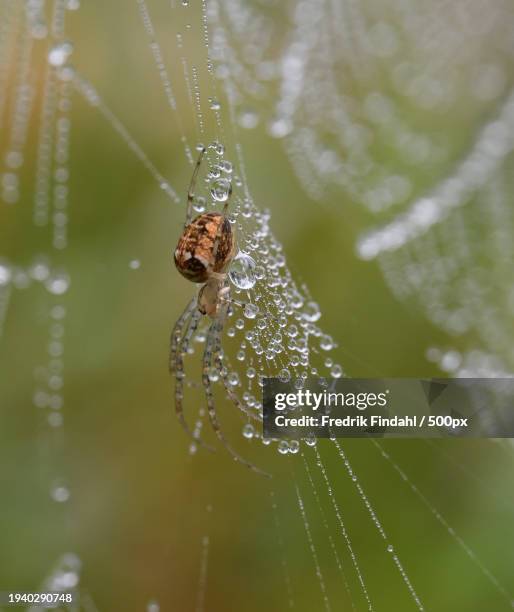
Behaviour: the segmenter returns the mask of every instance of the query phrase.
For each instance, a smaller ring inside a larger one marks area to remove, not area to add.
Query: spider
[[[202,381],[205,392],[209,419],[216,436],[233,458],[255,472],[265,476],[270,476],[239,455],[229,444],[220,427],[216,412],[211,381],[209,374],[214,367],[223,382],[228,395],[237,407],[255,420],[261,420],[244,406],[228,382],[222,359],[221,335],[231,302],[243,306],[245,305],[230,299],[230,289],[227,277],[229,268],[235,254],[235,237],[227,214],[232,188],[230,187],[222,212],[206,212],[192,218],[194,195],[199,170],[206,150],[203,146],[193,172],[187,196],[187,206],[185,224],[174,253],[175,265],[180,274],[190,281],[201,285],[197,294],[189,303],[174,325],[170,340],[169,371],[175,379],[175,408],[178,419],[185,431],[194,441],[210,451],[215,450],[202,441],[190,428],[185,419],[183,409],[183,381],[185,377],[183,358],[203,316],[208,316],[210,320],[202,362]]]

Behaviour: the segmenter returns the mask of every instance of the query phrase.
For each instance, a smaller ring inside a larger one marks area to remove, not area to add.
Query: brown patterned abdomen
[[[205,283],[208,279],[210,270],[216,272],[224,272],[232,260],[234,252],[234,238],[231,225],[227,218],[216,212],[209,212],[197,216],[185,229],[178,242],[174,255],[174,260],[178,271],[187,279],[196,283]],[[218,245],[215,257],[213,251],[219,227],[219,234]]]

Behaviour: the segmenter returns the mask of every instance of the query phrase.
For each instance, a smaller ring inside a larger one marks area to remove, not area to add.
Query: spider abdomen
[[[174,259],[177,270],[187,279],[196,283],[205,283],[212,272],[220,273],[224,272],[232,260],[234,251],[234,238],[231,225],[228,219],[219,213],[215,212],[208,212],[197,216],[190,224],[186,226],[178,242],[174,255]],[[215,254],[214,249],[217,236],[218,240]]]

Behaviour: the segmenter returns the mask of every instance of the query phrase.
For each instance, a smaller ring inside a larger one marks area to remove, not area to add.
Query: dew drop
[[[283,138],[289,134],[292,130],[292,125],[289,119],[279,118],[270,123],[268,127],[269,132],[271,136],[278,139]]]
[[[306,445],[313,447],[316,445],[316,438],[313,433],[309,433],[307,437],[304,440]]]
[[[391,553],[394,552],[394,548],[391,544],[387,546],[387,551]]]
[[[292,440],[289,444],[289,453],[293,454],[297,454],[299,452],[300,446],[299,442],[296,440]]]
[[[60,295],[64,294],[68,290],[70,283],[70,278],[68,274],[62,271],[60,272],[55,272],[50,275],[45,282],[45,286],[49,292],[55,295]]]
[[[259,312],[259,307],[256,305],[251,303],[247,303],[245,306],[244,311],[244,316],[249,319],[254,319],[257,315]]]
[[[252,257],[241,250],[234,259],[231,265],[229,273],[229,278],[236,287],[245,290],[251,289],[255,285],[256,281],[255,273],[256,263]]]
[[[146,608],[146,612],[160,612],[160,608],[159,604],[156,600],[153,600],[149,601]],[[184,1],[186,1],[187,0],[182,0],[184,5]]]
[[[70,497],[70,492],[68,488],[62,483],[55,483],[51,490],[51,496],[53,500],[59,503],[63,503],[67,501]]]
[[[279,374],[279,379],[282,383],[286,383],[290,381],[291,377],[290,371],[285,368],[281,370]]]
[[[336,378],[340,378],[342,376],[343,372],[342,366],[338,364],[334,364],[336,365],[333,365],[330,371],[332,377]]]
[[[140,268],[141,264],[141,263],[139,259],[134,259],[129,262],[129,266],[132,270],[136,270]]]
[[[248,439],[252,439],[253,438],[255,434],[255,430],[254,426],[250,423],[247,423],[243,428],[242,432],[244,437]]]
[[[48,54],[48,61],[52,66],[57,67],[63,66],[66,62],[71,54],[73,49],[71,42],[66,41],[55,45],[51,48]]]
[[[224,178],[220,178],[212,183],[210,192],[214,200],[220,202],[224,202],[228,199],[230,192],[231,188],[231,184],[229,180]]]
[[[208,375],[210,382],[217,382],[219,379],[219,374],[217,369],[213,368],[212,368],[209,373]]]
[[[227,380],[228,384],[233,387],[237,386],[239,383],[239,377],[237,373],[233,372],[228,375]]]
[[[323,335],[321,338],[320,343],[320,348],[326,351],[333,349],[333,342],[332,338],[328,335]]]
[[[12,277],[12,273],[10,265],[5,261],[0,261],[0,286],[7,285],[10,281]]]
[[[245,109],[239,114],[238,118],[238,122],[241,127],[245,129],[254,129],[258,125],[259,121],[259,116],[256,112],[251,109]]]
[[[314,301],[309,301],[305,306],[303,312],[303,318],[310,322],[314,322],[319,320],[321,316],[320,306]]]
[[[289,451],[289,443],[285,440],[279,441],[277,449],[280,454],[287,454]]]
[[[48,423],[51,427],[56,428],[61,426],[63,422],[63,417],[61,416],[63,415],[58,412],[51,412],[48,416]]]

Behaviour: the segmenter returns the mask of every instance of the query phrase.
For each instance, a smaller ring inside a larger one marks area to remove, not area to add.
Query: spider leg
[[[262,416],[254,414],[248,407],[243,404],[238,395],[232,388],[228,381],[228,375],[223,365],[223,353],[221,345],[221,334],[218,332],[215,339],[213,349],[215,365],[221,377],[226,391],[229,397],[239,410],[245,414],[251,419],[256,421],[262,424]]]
[[[178,419],[185,432],[192,438],[194,442],[214,453],[214,448],[204,442],[197,436],[193,432],[186,421],[183,410],[183,386],[184,372],[183,355],[187,350],[191,339],[198,325],[201,315],[196,308],[196,297],[188,305],[175,325],[171,335],[170,346],[170,373],[174,374],[175,382],[175,411]]]
[[[193,298],[186,307],[183,312],[177,320],[172,330],[170,338],[169,370],[172,375],[175,371],[176,367],[176,356],[178,347],[182,334],[185,323],[188,318],[196,307],[197,298]]]
[[[194,192],[199,170],[206,150],[204,146],[200,152],[193,173],[188,191],[187,197],[187,201],[186,218],[184,226],[185,227],[190,224],[192,219],[192,215],[194,196]]]
[[[203,361],[203,370],[202,381],[204,385],[207,401],[208,412],[211,425],[217,437],[226,449],[236,461],[244,465],[253,471],[269,478],[272,476],[258,468],[253,464],[242,457],[229,445],[220,427],[217,416],[215,407],[214,398],[209,373],[212,364],[213,348],[216,342],[217,335],[221,333],[223,326],[223,319],[219,317],[213,320],[209,329]]]

